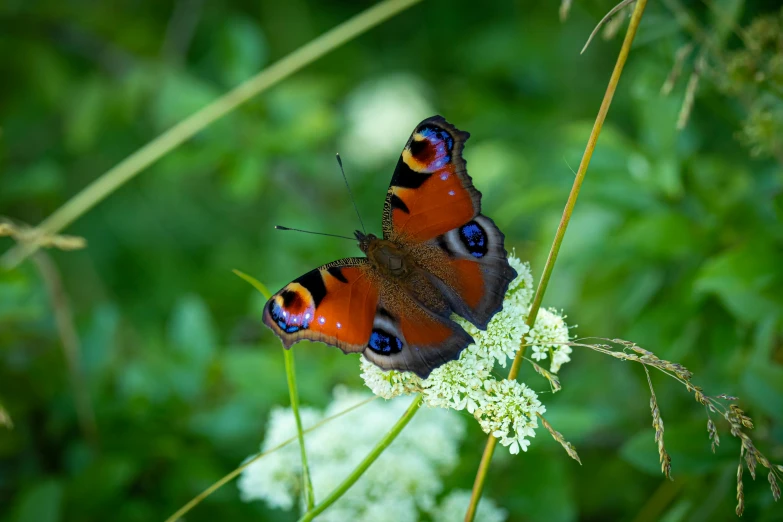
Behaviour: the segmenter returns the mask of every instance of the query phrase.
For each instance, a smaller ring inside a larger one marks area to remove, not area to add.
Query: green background
[[[539,276],[623,35],[607,41],[598,37],[582,56],[578,51],[612,2],[576,0],[567,21],[560,23],[557,2],[435,2],[419,4],[342,47],[244,105],[150,167],[67,229],[90,243],[82,252],[49,251],[62,276],[81,347],[80,365],[97,421],[98,443],[88,442],[78,421],[67,366],[45,286],[33,262],[0,273],[0,400],[15,423],[12,431],[0,427],[0,520],[18,522],[161,520],[257,450],[270,407],[289,404],[280,343],[260,322],[262,299],[230,270],[237,267],[276,289],[317,265],[360,252],[345,240],[272,231],[275,224],[350,235],[358,223],[333,157],[340,150],[358,206],[369,230],[379,234],[382,203],[398,153],[416,122],[437,112],[472,135],[464,153],[485,209],[505,233],[507,243]],[[667,98],[659,93],[679,47],[696,39],[670,12],[671,1],[650,3],[597,148],[544,303],[564,310],[577,336],[623,337],[691,369],[708,394],[729,393],[755,419],[754,442],[775,463],[783,459],[783,158],[769,127],[747,129],[746,118],[759,99],[779,109],[783,90],[764,83],[738,93],[720,83],[728,77],[719,60],[747,44],[729,29],[776,10],[776,2],[715,0],[682,5],[708,34],[710,72],[702,77],[688,126],[680,133],[675,128],[694,58]],[[118,1],[3,0],[0,11],[0,215],[35,225],[90,182],[167,128],[319,34],[370,6],[372,2]],[[563,391],[552,397],[546,382],[525,365],[521,378],[541,393],[548,419],[580,452],[581,468],[541,429],[527,454],[511,458],[499,450],[484,490],[517,520],[733,520],[739,444],[717,419],[723,442],[716,456],[710,453],[704,409],[675,381],[653,374],[675,481],[669,484],[659,473],[644,373],[640,367],[578,348],[561,373]],[[333,349],[302,343],[295,350],[302,403],[323,407],[339,382],[359,387],[358,360]],[[289,520],[294,516],[240,501],[234,483],[218,491],[188,515],[188,520]],[[486,437],[472,421],[459,466],[446,480],[447,488],[470,488]],[[747,520],[781,520],[783,507],[773,503],[764,474],[754,484],[746,473]],[[362,146],[359,123],[394,145],[390,153]],[[756,156],[741,136],[756,129],[773,144]],[[388,124],[399,107],[404,123]],[[0,238],[0,251],[12,247],[12,239]]]

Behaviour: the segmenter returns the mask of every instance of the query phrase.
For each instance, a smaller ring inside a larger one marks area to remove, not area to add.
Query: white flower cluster
[[[548,310],[540,309],[534,328],[528,333],[528,341],[532,346],[533,353],[532,358],[540,361],[551,355],[550,371],[554,373],[558,372],[562,364],[570,361],[571,347],[564,344],[568,339],[568,329],[563,316],[558,315],[556,311],[552,309]]]
[[[458,446],[464,436],[465,426],[461,417],[453,412],[425,408],[421,409],[395,440],[339,500],[318,517],[319,521],[415,522],[421,518],[421,513],[438,511],[436,497],[443,489],[441,477],[453,470],[458,460]],[[322,426],[306,435],[306,447],[316,504],[322,500],[348,476],[401,416],[410,404],[409,400],[399,399],[392,401],[373,401]],[[292,443],[255,462],[244,470],[238,484],[243,501],[264,500],[272,507],[288,510],[302,505],[302,469],[298,444]],[[368,395],[336,388],[332,403],[322,412],[309,408],[300,408],[302,423],[306,427],[341,412],[366,399]],[[293,414],[289,408],[277,408],[271,412],[262,451],[267,451],[296,434]],[[489,503],[494,517],[485,519],[491,522],[503,519],[503,513]]]
[[[510,255],[509,262],[519,275],[511,283],[504,299],[503,309],[494,316],[484,332],[462,319],[455,318],[476,341],[464,350],[458,360],[447,363],[434,370],[425,381],[413,374],[393,371],[385,372],[365,359],[361,360],[362,376],[366,384],[376,395],[388,399],[401,395],[419,392],[423,394],[425,404],[435,407],[466,410],[476,418],[484,432],[493,435],[514,454],[527,449],[538,425],[537,415],[546,411],[533,390],[520,382],[497,379],[492,372],[496,363],[505,367],[508,359],[513,359],[523,341],[533,347],[533,357],[540,360],[552,353],[551,372],[557,372],[562,364],[568,361],[571,348],[562,344],[569,341],[568,326],[554,310],[540,310],[534,328],[530,329],[525,324],[533,294],[533,280],[529,265]]]

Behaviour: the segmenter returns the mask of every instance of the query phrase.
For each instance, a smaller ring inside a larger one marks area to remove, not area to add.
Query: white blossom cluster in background
[[[317,519],[323,521],[414,522],[420,520],[422,513],[430,513],[436,521],[456,519],[450,514],[462,510],[458,518],[462,518],[467,507],[462,495],[457,499],[448,495],[439,506],[437,499],[443,488],[441,477],[452,471],[458,460],[458,447],[465,433],[465,422],[454,412],[423,407],[391,444],[347,492]],[[306,435],[306,448],[316,503],[321,501],[349,475],[403,414],[410,404],[410,400],[401,398],[391,401],[373,401],[323,425]],[[264,500],[272,507],[286,510],[302,507],[302,468],[298,444],[292,443],[255,462],[243,471],[238,483],[243,501]],[[337,387],[331,404],[322,412],[309,408],[300,408],[303,426],[307,427],[343,411],[368,398],[368,394],[353,392]],[[297,434],[291,408],[276,408],[271,412],[262,451],[266,451]],[[479,520],[483,522],[498,522],[505,520],[506,514],[485,497],[479,508]]]
[[[569,339],[568,328],[562,317],[555,310],[540,310],[534,327],[530,329],[525,325],[533,294],[530,266],[511,255],[508,260],[519,275],[511,283],[504,299],[503,309],[492,318],[486,331],[481,331],[463,319],[455,318],[474,339],[475,343],[464,350],[457,361],[452,361],[435,369],[425,381],[412,373],[391,371],[385,372],[365,359],[361,360],[362,376],[367,386],[377,395],[387,399],[416,392],[422,393],[426,406],[466,410],[476,418],[484,432],[493,435],[514,455],[527,449],[538,425],[537,415],[546,411],[534,391],[521,382],[497,379],[491,372],[496,362],[505,367],[509,359],[513,359],[523,340],[533,347],[532,357],[539,361],[551,355],[550,371],[556,374],[562,364],[570,360],[571,347],[564,345]]]
[[[392,73],[364,82],[356,87],[348,98],[346,114],[346,126],[341,142],[341,150],[347,158],[364,168],[374,168],[385,165],[399,157],[403,147],[417,124],[425,118],[436,113],[428,101],[426,84],[415,76],[404,73]]]

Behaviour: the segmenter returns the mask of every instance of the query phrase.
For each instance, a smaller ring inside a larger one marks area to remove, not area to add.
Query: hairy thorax
[[[366,253],[372,265],[383,274],[389,277],[400,279],[406,278],[410,273],[414,266],[413,262],[405,252],[392,242],[387,240],[375,238],[368,243]]]

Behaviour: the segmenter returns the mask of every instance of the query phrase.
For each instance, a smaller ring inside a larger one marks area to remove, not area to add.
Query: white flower
[[[450,493],[442,500],[440,505],[431,512],[433,522],[451,522],[463,519],[467,510],[471,496],[471,492],[464,490],[455,490]],[[475,518],[475,522],[503,522],[507,519],[508,513],[504,510],[500,508],[490,499],[486,497],[482,497],[478,505]]]
[[[463,350],[459,359],[436,368],[425,381],[411,373],[391,371],[385,372],[363,358],[361,362],[362,374],[366,385],[377,395],[386,398],[417,392],[422,393],[425,405],[434,407],[464,410],[473,415],[485,433],[495,435],[513,455],[527,449],[538,425],[536,414],[546,412],[535,392],[520,382],[496,379],[492,372],[495,363],[505,367],[509,359],[513,359],[523,342],[533,345],[532,357],[537,360],[545,359],[552,352],[552,371],[556,372],[561,364],[569,360],[570,348],[561,344],[568,341],[568,329],[562,317],[552,310],[540,310],[534,329],[530,330],[525,323],[533,294],[533,281],[529,265],[522,262],[512,254],[508,261],[519,274],[510,285],[503,302],[503,309],[492,318],[486,331],[481,331],[461,318],[453,317],[476,341]]]
[[[569,341],[569,331],[563,316],[557,314],[555,309],[540,309],[534,326],[527,334],[526,339],[528,343],[532,345],[533,353],[532,358],[539,360],[545,359],[550,352],[552,356],[552,361],[550,367],[550,372],[557,373],[562,364],[569,361],[573,349],[565,344]]]
[[[465,428],[463,419],[453,412],[423,407],[394,441],[338,501],[318,517],[318,521],[416,522],[422,513],[434,509],[436,497],[442,492],[442,476],[454,469],[458,460],[458,445],[464,436]],[[306,446],[316,503],[322,500],[354,470],[409,406],[410,400],[400,398],[392,401],[373,401],[320,427],[306,435]],[[288,510],[302,503],[301,463],[298,444],[293,443],[251,464],[242,474],[238,483],[244,501],[263,499],[272,507]],[[291,409],[278,408],[271,412],[262,451],[272,448],[296,433]],[[366,399],[366,395],[337,388],[333,401],[322,414],[308,408],[299,409],[306,427],[342,411]]]
[[[399,157],[403,147],[414,128],[419,122],[435,113],[425,96],[426,88],[425,84],[417,78],[406,74],[391,74],[360,84],[349,97],[346,112],[347,124],[342,146],[345,157],[367,168],[379,166]]]

